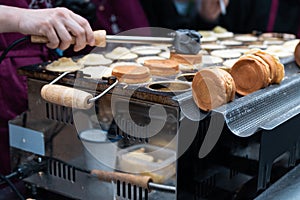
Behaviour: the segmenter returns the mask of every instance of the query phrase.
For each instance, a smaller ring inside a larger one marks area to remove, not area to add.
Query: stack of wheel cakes
[[[112,69],[112,75],[116,76],[121,82],[130,83],[144,83],[152,80],[152,77],[174,77],[184,70],[180,68],[185,65],[185,69],[194,70],[194,65],[201,63],[201,54],[195,55],[177,55],[177,57],[185,57],[178,62],[178,59],[174,59],[174,57],[172,53],[166,51],[162,51],[159,47],[151,46],[135,46],[130,49],[130,52],[143,57],[135,58],[129,62],[117,62],[111,65]],[[161,56],[162,53],[169,53],[169,55],[165,57]],[[188,62],[186,60],[186,56],[190,56]],[[195,57],[197,58],[195,61]]]
[[[273,83],[278,84],[281,82],[284,76],[284,66],[280,62],[278,58],[272,55],[260,50],[251,50],[251,51],[240,57],[236,63],[235,63],[230,71],[236,85],[237,93],[241,95],[246,95],[252,93]]]
[[[144,83],[150,81],[151,77],[150,71],[148,68],[138,64],[132,63],[133,64],[127,63],[121,63],[113,67],[112,71],[112,75],[116,77],[121,82],[127,83],[130,84]]]
[[[261,50],[254,49],[241,56],[233,66],[229,72],[226,71],[219,68],[206,68],[196,73],[192,83],[192,92],[194,100],[198,107],[204,111],[208,111],[231,101],[235,99],[235,93],[242,95],[247,95],[267,86],[271,84],[279,84],[282,80],[284,76],[284,67],[280,62],[278,58]]]
[[[152,75],[161,76],[170,76],[175,75],[179,73],[179,66],[177,62],[169,59],[161,60],[156,59],[158,60],[152,59],[154,60],[145,60],[143,65],[149,68]]]
[[[117,76],[118,80],[125,83],[132,84],[145,83],[150,81],[152,76],[170,76],[175,75],[179,73],[179,68],[177,63],[171,60],[162,57],[156,56],[162,51],[158,47],[146,46],[136,46],[127,51],[136,55],[140,55],[143,57],[137,57],[126,62],[117,62],[111,65],[112,69],[112,75]]]

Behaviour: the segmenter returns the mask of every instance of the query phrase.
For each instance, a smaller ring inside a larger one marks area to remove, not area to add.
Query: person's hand
[[[74,51],[78,51],[84,48],[87,44],[93,46],[95,43],[94,35],[92,30],[87,20],[80,16],[65,8],[52,8],[48,9],[18,9],[18,11],[22,13],[15,13],[18,18],[17,28],[21,33],[26,34],[46,36],[50,42],[46,44],[50,48],[59,48],[63,50],[67,49],[71,45],[72,37],[73,35],[76,40],[74,47]]]
[[[198,12],[199,12],[200,16],[208,21],[214,21],[218,18],[221,13],[221,9],[220,2],[219,0],[201,0]],[[226,7],[229,3],[229,0],[222,0]]]

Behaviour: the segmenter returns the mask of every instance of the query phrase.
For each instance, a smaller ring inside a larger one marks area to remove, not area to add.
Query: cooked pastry
[[[258,38],[254,36],[250,35],[245,34],[247,35],[239,35],[235,37],[235,40],[243,42],[254,42],[258,40]]]
[[[83,57],[79,60],[78,61],[79,64],[83,64],[85,66],[97,66],[102,65],[106,66],[111,64],[112,62],[112,60],[106,58],[101,54],[92,53],[88,54]]]
[[[219,39],[233,38],[232,37],[234,36],[233,32],[224,32],[222,33],[214,33],[214,37],[215,36]]]
[[[133,53],[144,56],[151,55],[156,55],[160,53],[161,51],[162,50],[158,47],[152,46],[135,46],[133,47],[129,50]]]
[[[214,56],[220,57],[224,59],[230,59],[237,58],[241,56],[241,53],[239,51],[233,50],[215,50],[211,52],[211,55]]]
[[[199,53],[195,55],[189,54],[181,54],[173,53],[173,51],[170,55],[170,59],[175,61],[178,62],[179,66],[179,69],[182,71],[192,71],[196,69],[202,62],[202,53]]]
[[[274,56],[273,59],[274,59],[276,64],[276,68],[277,72],[276,73],[276,77],[274,77],[273,83],[279,84],[283,79],[285,75],[285,72],[283,64],[280,62],[279,58]]]
[[[224,60],[223,64],[226,68],[230,68],[231,69],[233,65],[237,62],[238,59],[229,59],[225,61]]]
[[[279,58],[264,51],[257,49],[253,49],[246,53],[247,54],[252,54],[260,57],[261,58],[268,64],[270,72],[270,79],[271,79],[270,83],[280,83],[284,76],[284,67],[281,63],[279,59]]]
[[[218,38],[228,38],[233,37],[234,34],[231,32],[230,32],[226,29],[220,26],[217,26],[213,28],[214,35]]]
[[[204,36],[201,38],[201,42],[203,43],[208,42],[213,42],[217,41],[218,38],[215,36]]]
[[[127,83],[130,84],[143,83],[148,82],[151,78],[150,72],[148,68],[143,66],[133,65],[117,65],[119,66],[115,66],[112,70],[112,75],[117,77],[117,79],[121,82]]]
[[[208,66],[221,64],[223,61],[223,59],[219,57],[207,55],[203,55],[202,58],[202,64],[204,67]]]
[[[136,62],[142,65],[144,64],[145,60],[165,60],[166,58],[159,56],[142,56],[144,57],[140,57],[136,59]]]
[[[232,67],[230,72],[235,82],[236,86],[237,93],[241,95],[246,95],[256,91],[269,85],[271,81],[270,74],[270,69],[268,64],[262,59],[258,56],[252,55],[253,54],[248,54],[239,58],[239,59]]]
[[[273,45],[269,46],[266,50],[266,52],[267,52],[280,58],[284,58],[293,56],[293,53],[282,47],[284,46],[281,45]]]
[[[158,55],[161,57],[168,59],[170,58],[170,51],[163,51]]]
[[[281,45],[285,42],[282,40],[274,39],[272,40],[265,40],[263,43],[263,45]]]
[[[229,102],[233,100],[235,96],[236,88],[234,81],[231,75],[227,72],[221,69],[215,68],[207,68],[197,72],[193,80],[192,85],[192,90],[193,98],[196,104],[200,109],[204,111],[208,111],[212,109],[220,106]]]
[[[193,55],[191,54],[179,54],[171,52],[170,57],[170,59],[176,61],[180,64],[187,65],[193,65],[200,64],[202,61],[202,55],[201,53]]]
[[[177,62],[169,59],[164,59],[166,60],[145,60],[143,65],[149,68],[152,75],[163,76],[170,76],[175,75],[179,73],[179,67]]]
[[[55,72],[71,72],[79,70],[79,69],[83,68],[83,65],[80,65],[73,61],[72,58],[62,57],[57,60],[46,66],[46,70],[52,71]]]
[[[221,45],[230,46],[238,46],[242,45],[242,42],[234,40],[226,40],[219,42]]]
[[[132,60],[138,57],[137,54],[130,52],[130,50],[124,47],[118,47],[114,49],[110,52],[106,54],[105,53],[105,57],[106,57],[113,60]]]
[[[300,39],[293,39],[295,40],[291,40],[287,41],[282,45],[284,49],[286,49],[288,51],[293,53],[294,52],[297,45],[299,44],[300,40]]]
[[[271,84],[279,81],[276,79],[278,78],[277,75],[279,73],[278,70],[279,69],[278,66],[278,62],[275,61],[275,57],[270,54],[267,53],[262,51],[257,51],[253,53],[255,55],[260,57],[269,65],[270,73],[270,77],[271,81],[270,82]]]
[[[225,45],[213,44],[203,44],[202,43],[201,48],[209,51],[213,50],[224,49],[227,47]]]

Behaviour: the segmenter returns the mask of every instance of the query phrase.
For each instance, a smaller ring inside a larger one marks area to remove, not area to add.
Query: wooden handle
[[[47,84],[42,87],[41,91],[41,95],[43,99],[49,102],[60,105],[79,109],[88,109],[92,107],[94,103],[90,103],[87,101],[93,97],[93,96],[87,92],[72,88],[64,86],[58,85],[49,85]]]
[[[142,176],[124,173],[116,172],[111,172],[99,170],[92,170],[91,173],[92,174],[97,176],[99,180],[105,181],[106,182],[117,181],[128,183],[132,185],[137,185],[135,186],[141,187],[145,189],[149,189],[147,190],[150,191],[149,184],[149,182],[152,182],[152,180],[150,176]]]
[[[96,30],[98,31],[94,31],[95,42],[95,46],[101,47],[105,47],[106,45],[106,31],[104,30]],[[32,36],[31,37],[31,42],[34,43],[48,43],[49,41],[47,37],[43,36],[40,36],[34,35]],[[76,40],[75,37],[72,36],[72,39],[71,44],[75,44]]]

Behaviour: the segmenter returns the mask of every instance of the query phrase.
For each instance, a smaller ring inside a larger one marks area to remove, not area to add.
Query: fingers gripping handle
[[[59,85],[51,85],[47,84],[42,87],[41,91],[41,95],[43,99],[49,102],[60,105],[68,107],[71,107],[79,109],[88,109],[92,107],[93,105],[94,104],[88,101],[94,96],[84,91],[73,88],[68,87]]]
[[[93,32],[94,33],[95,41],[95,46],[101,47],[105,47],[106,45],[106,31],[104,30],[98,30]],[[47,37],[43,36],[40,36],[34,35],[32,36],[31,37],[31,42],[34,43],[48,43],[49,41]],[[74,36],[72,36],[72,39],[71,44],[75,44],[76,40]]]

